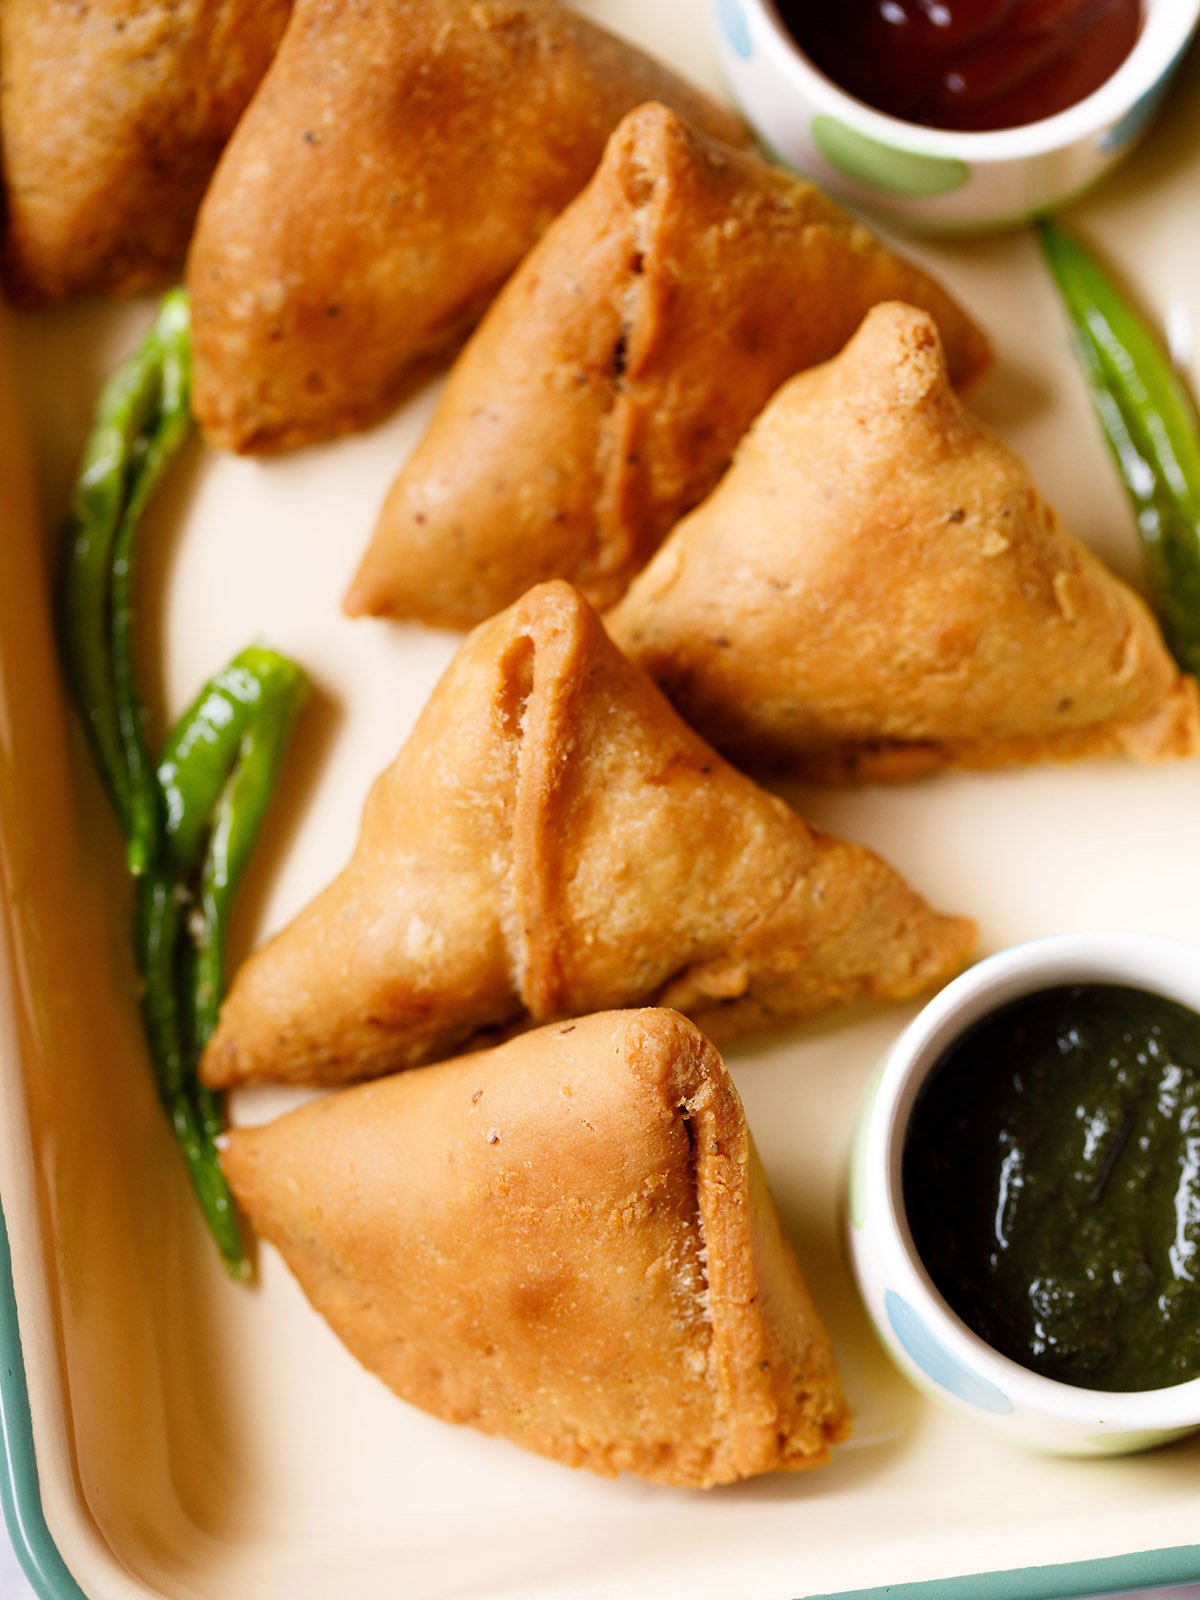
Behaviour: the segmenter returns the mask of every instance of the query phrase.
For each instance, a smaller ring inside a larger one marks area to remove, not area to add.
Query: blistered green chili
[[[1048,220],[1039,226],[1044,250],[1071,317],[1094,404],[1134,507],[1143,545],[1152,600],[1170,649],[1184,670],[1200,673],[1200,422],[1195,404],[1159,339],[1090,252],[1077,239]]]

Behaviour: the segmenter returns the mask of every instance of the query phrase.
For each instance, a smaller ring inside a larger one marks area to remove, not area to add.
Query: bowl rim
[[[1114,1391],[1091,1389],[1042,1376],[997,1351],[963,1322],[938,1292],[913,1242],[903,1202],[901,1160],[908,1123],[919,1089],[950,1043],[981,1018],[1018,997],[1052,985],[1076,982],[1123,982],[1158,993],[1200,1011],[1200,945],[1153,935],[1100,932],[1057,935],[1021,943],[982,960],[948,985],[923,1008],[886,1055],[870,1118],[866,1152],[869,1173],[883,1178],[878,1187],[883,1205],[871,1207],[865,1229],[876,1228],[888,1282],[895,1282],[953,1356],[1023,1408],[1116,1433],[1131,1429],[1168,1432],[1200,1426],[1200,1377],[1157,1389]],[[1166,974],[1186,972],[1178,981]]]
[[[1118,69],[1086,98],[1052,116],[1013,128],[976,132],[940,129],[902,120],[874,108],[849,93],[815,66],[782,22],[775,0],[741,0],[751,25],[801,97],[816,103],[820,110],[884,144],[913,154],[986,164],[1047,155],[1100,135],[1135,107],[1173,72],[1200,26],[1200,0],[1144,0],[1146,14],[1139,37]]]

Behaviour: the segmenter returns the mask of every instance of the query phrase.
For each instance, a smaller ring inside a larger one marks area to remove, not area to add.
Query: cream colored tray
[[[69,309],[11,326],[0,417],[5,513],[0,549],[0,831],[14,977],[0,997],[0,1193],[9,1230],[41,1501],[49,1531],[70,1571],[93,1600],[149,1595],[227,1600],[370,1600],[464,1596],[797,1597],[953,1578],[953,1596],[1051,1595],[1200,1578],[1200,1513],[1200,1441],[1134,1460],[1071,1463],[1016,1454],[926,1404],[885,1362],[856,1301],[839,1246],[840,1184],[851,1122],[863,1082],[912,1009],[865,1012],[733,1054],[732,1065],[774,1187],[835,1337],[857,1430],[827,1471],[694,1496],[576,1474],[404,1407],[354,1365],[267,1251],[259,1288],[238,1290],[221,1277],[154,1100],[134,1016],[116,832],[63,707],[51,650],[47,582],[51,543],[99,384],[147,318],[145,306]],[[393,756],[456,643],[446,635],[342,619],[337,605],[386,486],[430,410],[429,392],[371,435],[267,465],[217,457],[193,444],[149,519],[145,591],[149,659],[165,659],[158,709],[177,714],[203,678],[256,635],[299,657],[319,686],[241,909],[240,951],[283,922],[346,858],[368,781]],[[937,904],[977,915],[987,950],[1051,931],[1115,926],[1200,940],[1200,765],[1157,771],[1103,764],[795,797],[813,820],[879,848]],[[1069,354],[1064,320],[1030,237],[919,249],[995,334],[1002,360],[977,405],[1030,462],[1068,524],[1128,577],[1139,571],[1129,516]],[[1077,215],[1168,325],[1199,380],[1200,61],[1194,61],[1166,121],[1121,174]],[[596,0],[586,8],[710,83],[714,76],[700,0]],[[238,1096],[236,1118],[262,1120],[285,1102],[278,1093]],[[10,1370],[3,1396],[11,1450],[20,1451],[19,1381]],[[16,1471],[18,1510],[37,1523],[37,1484]],[[21,429],[34,441],[37,487],[29,491]],[[44,1592],[70,1592],[51,1573]]]

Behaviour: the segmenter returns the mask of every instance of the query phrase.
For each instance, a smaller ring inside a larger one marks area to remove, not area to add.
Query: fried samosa
[[[717,1040],[802,1018],[863,997],[906,998],[950,976],[973,949],[973,924],[937,915],[886,865],[866,849],[817,834],[783,803],[728,766],[676,716],[655,687],[621,656],[586,603],[568,584],[540,586],[466,640],[396,761],[377,781],[368,799],[357,850],[342,875],[238,972],[202,1062],[204,1080],[216,1088],[255,1079],[329,1084],[380,1075],[454,1052],[484,1029],[528,1024],[620,1005],[664,1003],[691,1015]]]
[[[989,363],[988,343],[962,310],[926,274],[896,255],[807,182],[691,130],[667,107],[650,103],[629,114],[613,136],[594,179],[521,265],[459,359],[428,432],[393,488],[347,602],[347,610],[464,627],[485,619],[544,578],[567,577],[600,609],[613,604],[676,521],[711,490],[749,424],[786,377],[836,354],[879,300],[902,298],[929,309],[942,329],[955,381],[969,384]]]
[[[359,1361],[404,1399],[450,1422],[466,1423],[567,1464],[610,1476],[624,1470],[661,1484],[700,1487],[820,1464],[849,1427],[830,1347],[769,1194],[736,1091],[716,1049],[693,1026],[670,1010],[609,1012],[539,1030],[486,1052],[324,1098],[267,1127],[229,1133],[221,1164],[255,1228],[277,1246],[311,1301]]]
[[[290,15],[291,0],[55,0],[4,0],[0,10],[0,129],[7,212],[3,267],[11,300],[26,308],[84,293],[131,294],[178,279],[200,203],[222,149],[270,63]]]
[[[874,309],[841,357],[788,383],[760,417],[715,493],[676,528],[608,620],[613,636],[714,744],[750,766],[784,768],[817,781],[900,779],[945,767],[986,768],[1012,762],[1120,755],[1144,761],[1193,756],[1200,748],[1196,683],[1179,673],[1144,602],[1066,532],[1032,485],[1026,466],[963,407],[950,386],[936,326],[924,311],[895,304]]]
[[[196,338],[196,411],[211,442],[243,451],[286,449],[361,427],[383,414],[428,364],[459,341],[546,226],[589,180],[612,130],[626,112],[646,99],[664,99],[720,137],[741,140],[741,122],[635,49],[552,0],[301,0],[275,63],[222,162],[201,213],[188,269]]]

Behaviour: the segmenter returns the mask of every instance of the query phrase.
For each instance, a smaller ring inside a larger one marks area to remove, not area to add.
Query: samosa
[[[659,64],[554,0],[297,0],[293,21],[267,79],[220,165],[199,220],[188,271],[196,327],[196,412],[211,442],[248,452],[289,448],[364,426],[382,415],[429,365],[462,338],[533,242],[590,178],[612,130],[626,112],[647,99],[663,99],[721,138],[743,139],[741,122]]]
[[[330,1084],[378,1075],[450,1054],[487,1029],[518,1027],[621,1005],[666,1004],[693,1016],[717,1041],[809,1016],[859,998],[907,998],[951,975],[973,949],[973,924],[937,915],[870,851],[811,830],[789,807],[725,764],[673,711],[649,680],[622,657],[583,598],[563,581],[541,586],[467,638],[393,765],[377,781],[366,804],[358,846],[348,867],[292,924],[249,959],[235,978],[201,1068],[213,1087],[257,1079]]]
[[[836,354],[879,300],[902,298],[929,310],[943,331],[954,381],[969,385],[990,361],[986,339],[937,282],[887,248],[807,182],[690,129],[667,106],[648,104],[630,113],[614,133],[595,177],[520,266],[453,368],[432,424],[387,498],[372,542],[347,599],[348,612],[416,618],[447,626],[473,626],[548,577],[568,577],[600,609],[614,603],[675,522],[711,490],[747,427],[786,377]]]
[[[263,1128],[229,1133],[221,1162],[255,1229],[278,1247],[311,1301],[357,1358],[404,1399],[450,1422],[466,1423],[572,1466],[611,1476],[623,1470],[665,1485],[700,1487],[820,1464],[849,1427],[830,1346],[771,1200],[735,1088],[715,1048],[688,1021],[668,1010],[611,1012],[541,1029],[486,1052],[326,1097]]]
[[[5,0],[0,9],[0,133],[6,202],[5,277],[10,299],[26,308],[84,293],[131,294],[178,279],[200,203],[222,150],[270,62],[290,15],[292,0],[92,0]]]
[[[1118,755],[1146,761],[1192,756],[1200,749],[1197,687],[1173,662],[1146,605],[1067,532],[1037,492],[1023,463],[963,407],[950,386],[937,328],[926,312],[894,303],[874,309],[841,357],[786,384],[755,424],[722,484],[672,533],[608,620],[613,636],[665,689],[683,715],[719,747],[748,766],[785,768],[813,780],[896,779],[947,767],[986,768],[1013,762]]]

